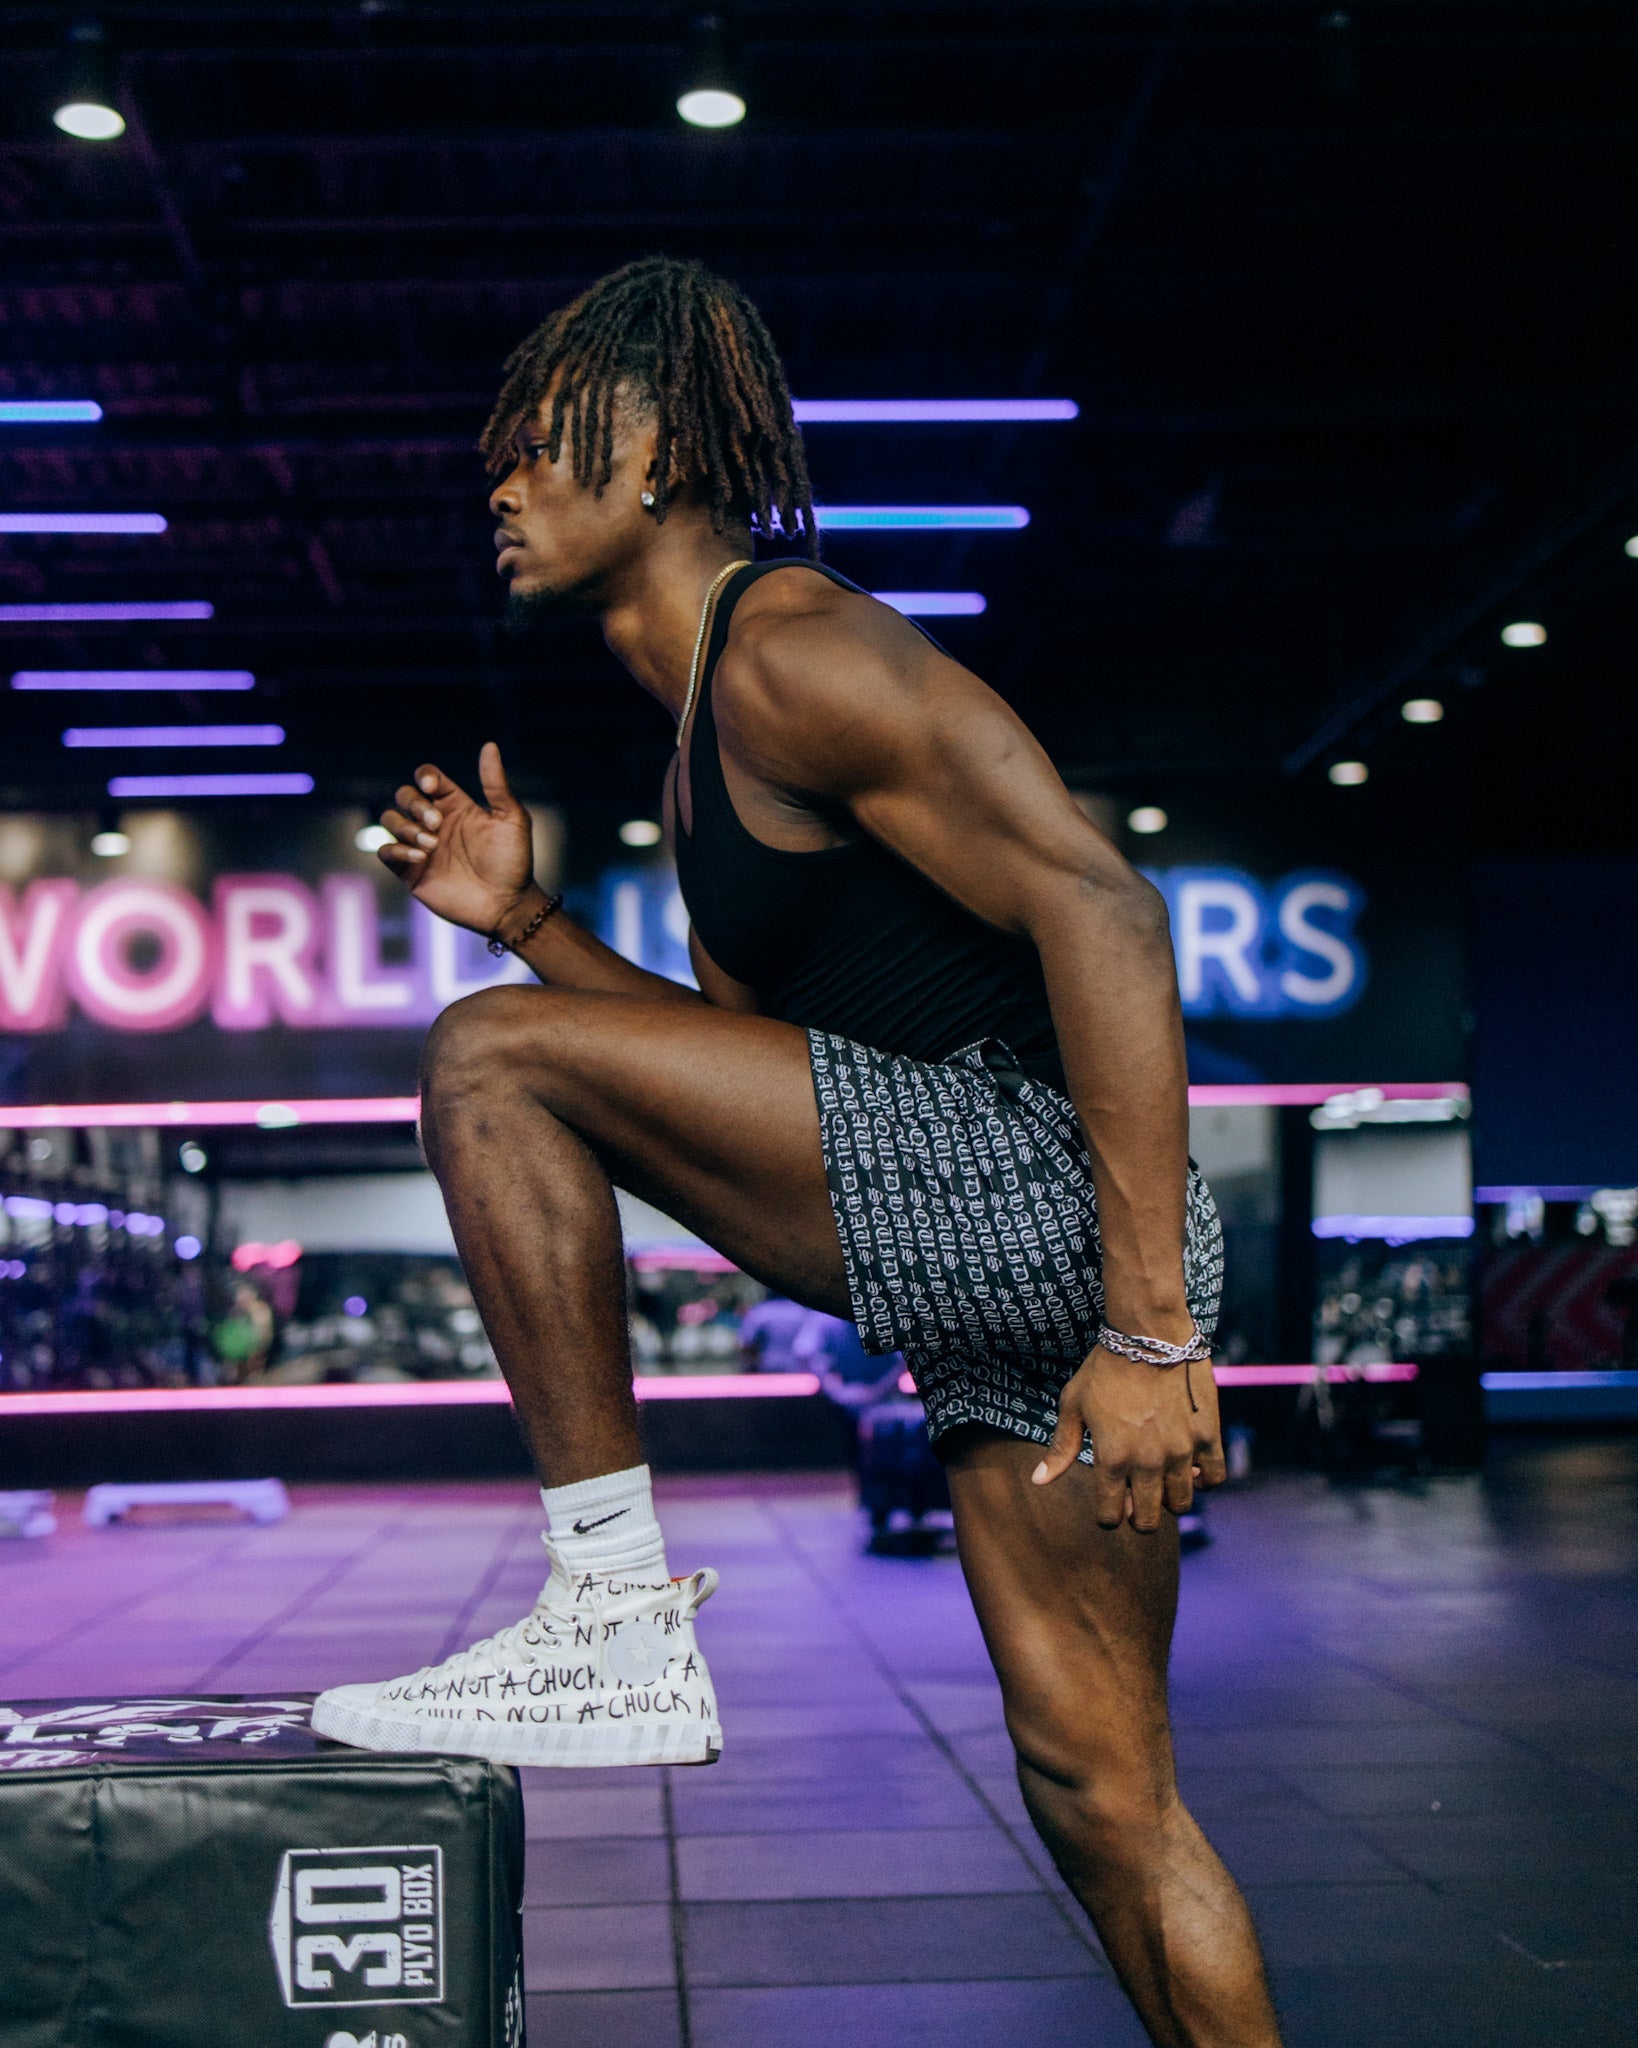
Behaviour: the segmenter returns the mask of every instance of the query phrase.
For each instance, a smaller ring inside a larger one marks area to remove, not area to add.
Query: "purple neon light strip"
[[[152,513],[26,511],[0,513],[0,534],[95,534],[152,535],[167,532],[167,522],[163,515]]]
[[[54,423],[94,423],[102,418],[102,408],[97,402],[86,400],[0,400],[0,424],[19,425]]]
[[[959,616],[975,616],[984,613],[987,607],[986,600],[981,593],[952,591],[939,592],[893,591],[880,591],[873,593],[879,601],[908,617]]]
[[[1343,1093],[1379,1092],[1384,1100],[1468,1099],[1469,1091],[1465,1083],[1453,1082],[1417,1083],[1278,1083],[1259,1082],[1243,1084],[1191,1084],[1189,1098],[1191,1107],[1276,1106],[1315,1106]]]
[[[110,797],[129,799],[181,797],[248,796],[293,796],[310,794],[314,786],[313,776],[303,773],[241,774],[226,773],[185,775],[133,775],[112,777],[107,786]]]
[[[256,1126],[265,1111],[292,1114],[298,1123],[413,1123],[419,1115],[418,1098],[406,1097],[295,1099],[283,1102],[264,1099],[150,1102],[103,1102],[35,1105],[0,1104],[0,1129],[136,1128],[187,1125],[201,1127]],[[1231,1103],[1224,1105],[1222,1086],[1190,1087],[1189,1098],[1192,1107],[1310,1105],[1337,1091],[1333,1084],[1234,1084]],[[1419,1099],[1424,1095],[1466,1095],[1462,1084],[1378,1084],[1387,1099]]]
[[[1386,1215],[1340,1214],[1315,1218],[1311,1225],[1312,1235],[1319,1239],[1371,1240],[1382,1239],[1392,1244],[1432,1239],[1465,1238],[1474,1235],[1475,1224],[1472,1215]]]
[[[1042,422],[1073,420],[1080,411],[1075,401],[1063,398],[904,398],[898,399],[794,399],[793,412],[798,424],[839,423],[868,424],[885,423]]]
[[[511,1399],[503,1381],[486,1380],[473,1382],[364,1383],[234,1388],[122,1389],[35,1394],[0,1394],[0,1416],[175,1412],[245,1409],[309,1409],[507,1405]],[[816,1374],[736,1374],[636,1378],[634,1385],[638,1401],[810,1398],[821,1390]]]
[[[229,670],[153,670],[55,670],[14,672],[10,682],[13,690],[41,692],[172,691],[248,691],[254,688],[256,678],[252,672]]]
[[[243,724],[235,725],[156,726],[68,728],[62,733],[62,745],[71,749],[134,747],[277,747],[285,741],[285,729],[275,724]]]
[[[208,601],[112,601],[96,602],[0,605],[0,623],[74,624],[210,620],[214,615],[214,606]]]

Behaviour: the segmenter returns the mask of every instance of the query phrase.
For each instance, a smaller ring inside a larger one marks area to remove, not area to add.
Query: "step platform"
[[[310,1695],[14,1701],[0,1706],[0,2036],[6,2048],[451,2048],[524,2048],[521,1948],[524,1818],[516,1772],[476,1759],[372,1755],[321,1740],[309,1729]]]

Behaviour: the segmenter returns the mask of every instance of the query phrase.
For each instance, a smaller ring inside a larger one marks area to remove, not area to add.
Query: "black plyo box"
[[[432,2048],[524,2048],[520,1931],[524,1844],[522,1801],[514,1771],[473,1759],[374,1755],[321,1741],[308,1729],[309,1697],[283,1696],[18,1702],[0,1707],[0,2042],[7,2048]]]

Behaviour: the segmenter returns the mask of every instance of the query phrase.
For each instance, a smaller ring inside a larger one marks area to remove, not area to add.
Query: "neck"
[[[712,581],[731,561],[751,559],[748,537],[731,532],[720,534],[678,520],[674,537],[669,519],[641,558],[624,571],[600,616],[605,642],[640,686],[665,706],[674,719],[681,715],[704,601]]]

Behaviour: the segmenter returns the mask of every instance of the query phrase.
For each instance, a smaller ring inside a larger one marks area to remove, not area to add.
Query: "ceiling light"
[[[1518,621],[1507,624],[1502,628],[1500,637],[1506,646],[1518,648],[1539,646],[1545,643],[1547,636],[1545,627],[1537,621]]]
[[[684,92],[677,101],[677,112],[691,125],[708,129],[719,129],[737,125],[746,116],[746,103],[737,93],[719,88],[703,87]]]
[[[1630,558],[1638,558],[1638,533],[1627,539],[1624,545],[1624,552]]]
[[[1444,716],[1444,706],[1439,700],[1430,698],[1418,698],[1405,701],[1401,708],[1401,715],[1406,723],[1428,725],[1440,722]]]
[[[126,122],[115,106],[112,69],[103,29],[95,23],[78,23],[70,32],[52,121],[59,130],[81,141],[104,141],[118,138],[125,130]]]
[[[132,842],[128,834],[115,828],[97,832],[90,841],[90,850],[96,857],[109,858],[120,856],[130,851]]]
[[[625,845],[637,848],[651,847],[659,843],[662,837],[662,827],[651,819],[634,819],[623,822],[619,828],[619,837]]]
[[[1134,808],[1128,815],[1126,822],[1129,829],[1135,833],[1145,835],[1156,834],[1166,829],[1169,820],[1166,811],[1157,805],[1146,805]]]
[[[748,108],[732,74],[727,52],[724,24],[720,15],[706,15],[696,18],[690,27],[685,86],[676,102],[678,114],[692,126],[719,130],[742,122]]]
[[[955,506],[928,505],[847,505],[814,507],[816,525],[823,530],[1018,530],[1030,524],[1028,509],[1013,505]]]
[[[250,691],[255,685],[253,673],[241,671],[146,669],[142,670],[83,671],[73,670],[19,671],[12,674],[12,689],[22,691]]]
[[[1329,780],[1335,785],[1345,787],[1358,786],[1368,780],[1369,770],[1365,762],[1357,760],[1336,761],[1327,769]]]
[[[51,511],[0,512],[0,533],[71,534],[160,534],[168,530],[164,515],[143,512]]]
[[[204,621],[214,617],[214,606],[208,601],[102,601],[97,602],[0,604],[0,623],[120,623],[136,621]]]
[[[367,824],[354,834],[354,845],[359,851],[372,855],[393,842],[395,836],[381,824]]]
[[[73,100],[60,105],[51,117],[59,130],[80,140],[97,141],[116,139],[125,132],[125,121],[116,109],[97,101]]]
[[[874,424],[885,423],[951,423],[1002,422],[1023,423],[1074,420],[1080,412],[1075,400],[1060,398],[985,399],[937,398],[879,399],[799,399],[793,399],[793,412],[797,424],[832,423]]]
[[[274,774],[221,774],[116,776],[108,782],[108,795],[126,799],[168,797],[307,795],[315,787],[312,776],[304,773]]]
[[[986,600],[981,593],[954,591],[937,592],[895,591],[879,591],[874,593],[878,600],[908,617],[935,616],[975,616],[986,611]]]
[[[270,747],[283,745],[286,731],[278,725],[246,725],[160,726],[68,728],[62,733],[62,745],[71,749],[133,747]]]
[[[208,1163],[206,1151],[196,1141],[188,1140],[183,1142],[179,1148],[179,1162],[183,1170],[191,1175],[200,1173]]]
[[[80,423],[96,422],[102,418],[102,407],[94,401],[82,400],[0,400],[0,425],[26,425],[63,422]]]

